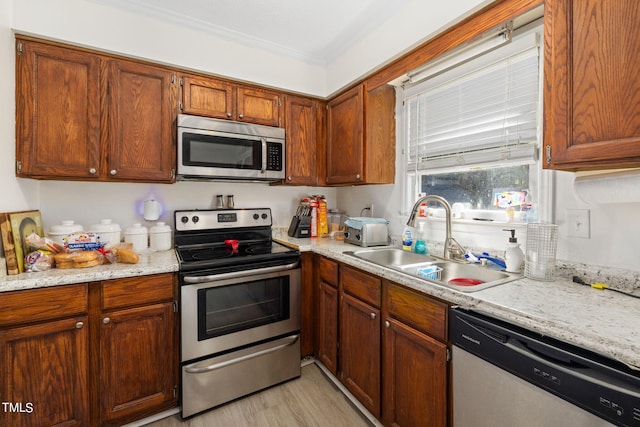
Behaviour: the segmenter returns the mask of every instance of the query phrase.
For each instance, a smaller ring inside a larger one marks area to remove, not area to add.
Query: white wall
[[[340,56],[331,61],[327,69],[327,82],[328,94],[333,93],[350,83],[358,80],[371,70],[378,68],[425,41],[484,6],[488,5],[494,0],[460,0],[444,2],[438,1],[411,0],[402,3],[399,9],[389,11],[389,19],[376,29],[363,37]]]

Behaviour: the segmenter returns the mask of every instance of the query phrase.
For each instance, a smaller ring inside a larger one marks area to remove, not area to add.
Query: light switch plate
[[[587,209],[570,209],[566,211],[566,217],[569,237],[590,238],[590,211]]]

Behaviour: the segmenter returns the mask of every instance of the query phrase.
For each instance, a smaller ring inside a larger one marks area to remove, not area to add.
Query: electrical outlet
[[[566,211],[566,217],[568,229],[568,237],[590,238],[590,211],[587,209],[570,209]]]

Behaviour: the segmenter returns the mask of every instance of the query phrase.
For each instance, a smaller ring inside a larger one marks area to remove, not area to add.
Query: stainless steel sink
[[[474,292],[509,282],[521,277],[520,275],[491,269],[474,264],[441,259],[436,257],[417,254],[397,248],[374,248],[354,251],[348,251],[343,253],[381,266],[394,269],[423,280],[464,292]]]

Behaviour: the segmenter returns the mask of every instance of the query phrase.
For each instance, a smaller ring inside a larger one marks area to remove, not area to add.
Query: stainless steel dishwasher
[[[497,319],[454,307],[450,313],[450,338],[452,343],[453,423],[454,427],[534,427],[571,427],[640,426],[640,372],[625,365],[589,351],[550,338]]]

